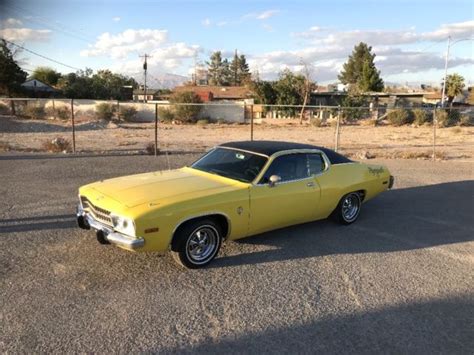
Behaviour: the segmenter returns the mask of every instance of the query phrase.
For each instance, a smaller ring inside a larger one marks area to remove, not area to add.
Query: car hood
[[[152,203],[158,205],[166,204],[172,200],[173,201],[207,195],[228,190],[233,190],[238,188],[242,183],[226,178],[206,173],[190,168],[182,168],[182,169],[160,172],[154,172],[121,177],[101,181],[85,186],[85,190],[94,190],[95,197],[101,195],[110,198],[123,205],[130,208],[146,203]]]

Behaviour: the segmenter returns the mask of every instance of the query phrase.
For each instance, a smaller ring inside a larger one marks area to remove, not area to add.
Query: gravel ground
[[[92,233],[76,228],[73,214],[78,186],[88,182],[108,177],[163,168],[167,166],[166,157],[133,156],[83,157],[2,154],[0,158],[1,183],[0,218],[0,353],[78,352],[247,353],[344,353],[353,352],[376,353],[472,353],[474,346],[474,284],[473,165],[468,163],[397,160],[383,161],[397,178],[395,188],[366,204],[358,222],[348,228],[322,221],[284,229],[224,245],[218,258],[207,269],[192,271],[177,267],[169,255],[136,254],[97,244]],[[171,155],[170,167],[177,167],[196,159],[194,155]]]

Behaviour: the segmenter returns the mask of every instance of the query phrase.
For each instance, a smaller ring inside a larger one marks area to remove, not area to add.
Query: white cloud
[[[119,22],[121,19],[121,17],[117,16],[115,17],[114,17],[111,19],[115,22]]]
[[[256,15],[256,19],[261,20],[265,20],[271,17],[272,17],[278,13],[279,13],[279,10],[268,10]]]
[[[267,11],[259,12],[254,12],[246,14],[245,15],[241,17],[241,21],[251,19],[262,20],[266,20],[274,16],[280,12],[280,10],[265,10]]]
[[[208,27],[211,25],[211,20],[208,18],[205,19],[201,22],[203,26]]]
[[[219,22],[218,22],[215,24],[219,27],[225,26],[229,23],[226,21],[221,21]]]
[[[21,20],[13,18],[9,18],[0,22],[2,27],[6,28],[7,27],[15,27],[20,26],[23,24]]]
[[[107,32],[100,35],[95,44],[91,45],[89,49],[84,50],[80,52],[80,56],[90,57],[102,55],[110,56],[115,59],[125,59],[130,53],[135,52],[150,51],[164,43],[167,38],[167,30],[139,29],[137,30],[129,29],[116,35],[113,35]]]
[[[6,28],[0,30],[0,37],[4,38],[10,41],[45,41],[49,40],[51,35],[51,31],[44,29],[37,30],[28,28]]]
[[[474,20],[462,22],[449,24],[444,24],[438,29],[432,32],[428,32],[424,33],[419,37],[424,40],[429,40],[433,41],[442,40],[446,40],[449,35],[454,39],[469,38],[473,38],[474,32]]]

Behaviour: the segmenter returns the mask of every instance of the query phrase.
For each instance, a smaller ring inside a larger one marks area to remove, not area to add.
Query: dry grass
[[[66,153],[71,152],[71,143],[66,138],[60,137],[53,138],[55,139],[45,141],[42,146],[43,149],[48,152],[55,153],[62,153],[60,152]]]
[[[13,148],[10,144],[6,142],[0,141],[0,151],[8,151],[13,150]]]

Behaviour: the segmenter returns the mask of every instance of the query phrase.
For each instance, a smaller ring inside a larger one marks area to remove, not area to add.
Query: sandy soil
[[[431,157],[433,141],[433,126],[415,127],[406,126],[396,127],[381,125],[376,127],[363,125],[344,125],[340,127],[339,149],[344,153],[361,159],[368,158],[410,158],[427,159]],[[144,151],[146,146],[154,140],[154,123],[133,123],[121,124],[86,121],[79,121],[76,125],[76,147],[78,152],[131,152]],[[250,125],[226,124],[192,125],[180,125],[160,123],[158,133],[160,151],[178,152],[189,151],[203,151],[215,145],[226,141],[250,139]],[[3,116],[0,120],[0,150],[42,150],[43,143],[58,137],[64,137],[72,141],[71,123],[48,120],[21,120]],[[317,127],[302,125],[290,120],[267,121],[254,126],[254,140],[284,140],[310,143],[335,148],[335,126]],[[437,152],[442,159],[470,161],[474,161],[474,127],[437,128],[436,133]]]

